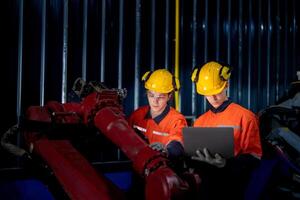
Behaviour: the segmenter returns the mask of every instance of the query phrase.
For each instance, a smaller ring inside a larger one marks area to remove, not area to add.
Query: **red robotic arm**
[[[47,109],[51,111],[52,121],[67,123],[79,123],[79,121],[83,121],[83,123],[90,126],[94,126],[112,142],[125,153],[126,156],[132,161],[134,170],[143,177],[145,178],[145,194],[147,200],[155,200],[185,199],[185,195],[191,192],[191,188],[198,188],[200,181],[199,177],[194,174],[190,174],[188,181],[181,179],[168,165],[168,159],[162,154],[150,148],[134,131],[128,124],[123,113],[120,101],[122,97],[120,90],[116,89],[103,89],[103,90],[92,93],[85,97],[83,101],[79,103],[71,103],[61,104],[57,102],[51,102],[46,105]],[[39,120],[41,116],[31,116],[30,119]]]
[[[191,187],[189,187],[189,183],[181,179],[168,165],[168,159],[159,152],[153,150],[140,138],[128,124],[125,119],[117,97],[117,91],[108,90],[104,90],[99,92],[91,94],[85,98],[82,103],[81,112],[85,117],[85,122],[90,122],[101,131],[104,135],[124,152],[133,163],[133,167],[141,176],[145,177],[146,187],[146,199],[153,200],[151,199],[160,200],[179,199],[179,197],[184,197]],[[199,185],[200,181],[199,177],[193,174],[194,179],[193,183]]]

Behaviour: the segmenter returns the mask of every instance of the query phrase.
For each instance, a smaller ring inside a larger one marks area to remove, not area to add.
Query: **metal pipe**
[[[209,1],[207,0],[205,0],[205,9],[204,28],[203,26],[204,30],[204,34],[205,32],[204,39],[204,62],[207,62],[208,56],[208,5]]]
[[[24,23],[23,19],[24,15],[24,5],[23,0],[20,0],[19,3],[19,17],[18,36],[18,61],[17,88],[17,92],[16,97],[17,95],[17,102],[16,100],[17,105],[16,106],[17,124],[21,123],[20,122],[20,119],[22,107],[22,86],[23,66],[23,23]],[[18,134],[17,139],[17,146],[20,146],[21,144],[21,138],[20,134]],[[17,158],[17,162],[18,166],[20,164],[20,160],[18,159]]]
[[[243,30],[242,26],[243,26],[242,22],[243,18],[243,0],[239,0],[239,10],[238,27],[238,85],[237,89],[238,94],[237,99],[238,97],[238,102],[241,102],[242,100],[242,93],[241,95],[242,87],[242,73],[243,67],[242,69],[243,63],[242,64],[243,58]]]
[[[257,79],[257,89],[258,87],[257,96],[259,97],[258,94],[259,94],[259,90],[261,87],[261,55],[261,47],[262,49],[261,42],[261,38],[263,30],[262,18],[262,14],[261,1],[258,1],[258,29],[257,27],[258,40],[257,59],[258,70]],[[256,101],[259,102],[260,98]],[[258,107],[256,103],[256,108]]]
[[[119,9],[119,30],[118,47],[118,88],[122,88],[122,84],[123,78],[122,80],[123,68],[123,38],[124,36],[123,31],[124,33],[123,29],[124,25],[123,27],[124,7],[124,0],[120,0]]]
[[[179,19],[180,15],[179,10],[180,4],[179,0],[176,0],[175,13],[175,18],[176,16],[175,23],[175,77],[179,78],[179,52],[180,48],[179,33],[179,26],[180,21]],[[179,94],[177,90],[175,93],[175,109],[179,111],[180,111],[180,103]]]
[[[271,18],[271,11],[270,0],[268,0],[268,18],[267,35],[267,64],[266,83],[267,84],[266,91],[266,105],[270,105],[270,59],[271,49],[270,51],[271,45],[271,33],[272,29]]]
[[[136,0],[136,8],[135,12],[136,16],[135,26],[136,24],[135,31],[135,67],[134,72],[135,70],[134,85],[134,109],[137,109],[139,106],[139,95],[140,79],[139,81],[140,73],[140,55],[141,37],[141,0]]]
[[[288,33],[289,29],[288,22],[288,8],[287,1],[284,1],[284,42],[284,50],[285,48],[284,55],[284,75],[283,73],[284,81],[284,88],[287,88],[288,84],[288,68],[289,70],[288,63],[288,58],[289,60],[288,51]]]
[[[119,30],[118,47],[118,88],[122,88],[123,86],[122,87],[123,78],[122,80],[123,68],[123,26],[124,8],[124,0],[120,0],[119,9]],[[120,160],[121,160],[121,151],[119,148],[117,151],[117,159]]]
[[[216,60],[219,60],[220,50],[219,46],[220,48],[220,0],[217,0],[216,13]]]
[[[68,0],[64,0],[63,9],[63,42],[62,61],[62,100],[61,98],[62,103],[65,103],[67,98],[67,76],[68,54],[68,2],[69,4]]]
[[[197,62],[196,57],[197,59],[197,54],[196,56],[197,50],[196,52],[197,44],[197,0],[193,0],[193,18],[192,35],[192,42],[193,40],[192,47],[192,68],[194,68],[196,66]],[[191,81],[192,87],[192,115],[195,116],[196,116],[196,99],[197,95],[195,91],[195,84],[192,82]]]
[[[170,55],[169,50],[170,42],[169,38],[170,32],[169,28],[170,18],[170,0],[166,0],[165,13],[166,13],[165,16],[165,25],[166,23],[165,28],[165,68],[169,69],[169,57]]]
[[[205,0],[205,12],[204,25],[203,29],[204,27],[204,62],[207,62],[208,56],[208,5],[209,1],[207,0]],[[207,106],[207,102],[204,96],[202,97],[203,99],[203,111],[205,111]]]
[[[102,0],[102,15],[101,20],[102,18],[101,25],[101,56],[100,75],[100,81],[103,82],[105,81],[105,55],[106,39],[105,35],[106,29],[106,0]]]
[[[227,46],[227,62],[230,66],[231,64],[231,0],[228,0],[228,27],[227,31],[228,29]],[[227,92],[228,96],[230,96],[230,87],[228,87]],[[229,80],[229,86],[231,81],[232,80]]]
[[[292,28],[292,35],[293,33],[292,37],[293,41],[292,42],[292,64],[293,68],[292,68],[294,73],[296,73],[297,70],[296,65],[296,59],[297,55],[296,48],[296,31],[297,27],[296,22],[296,7],[295,0],[293,0],[292,8],[293,12],[292,15],[293,13]]]
[[[16,109],[17,121],[19,125],[19,119],[21,115],[21,110],[22,103],[21,105],[22,99],[22,84],[23,66],[23,26],[24,20],[23,22],[24,12],[24,4],[23,0],[19,0],[19,17],[18,36],[18,69],[17,88],[17,92],[16,97],[17,95],[17,99],[16,104],[17,102]]]
[[[82,49],[82,76],[83,80],[86,80],[87,76],[86,72],[87,70],[87,34],[88,28],[87,30],[88,22],[88,2],[89,1],[85,0],[83,2],[83,27],[82,34],[83,32]]]
[[[281,58],[280,51],[280,32],[281,28],[280,21],[281,17],[280,16],[280,6],[279,1],[281,0],[277,0],[277,15],[278,17],[276,19],[276,87],[276,95],[275,100],[276,102],[279,98],[279,81],[280,75],[280,56]]]
[[[252,68],[253,68],[252,65],[253,65],[252,62],[252,36],[253,32],[252,25],[253,21],[252,16],[252,1],[249,1],[249,11],[248,28],[248,62],[248,87],[247,94],[248,92],[247,99],[247,108],[250,109],[251,105],[251,86]]]
[[[155,0],[151,0],[151,58],[150,65],[152,72],[155,68],[155,42],[156,26],[156,22],[155,24],[156,16],[156,4]]]
[[[46,19],[47,9],[46,11],[47,5],[47,1],[42,1],[42,14],[41,31],[41,56],[40,65],[41,69],[40,74],[40,106],[42,106],[44,105],[45,87],[45,52],[46,34]]]

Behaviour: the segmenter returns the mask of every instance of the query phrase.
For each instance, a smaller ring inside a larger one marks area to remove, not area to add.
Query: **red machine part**
[[[188,183],[184,181],[173,172],[171,168],[169,168],[167,164],[168,160],[160,153],[151,149],[141,138],[137,136],[133,129],[129,127],[125,119],[117,113],[114,113],[110,108],[104,108],[98,111],[94,119],[95,126],[107,137],[123,151],[133,162],[133,167],[141,176],[145,177],[146,187],[146,199],[153,200],[167,200],[177,198],[189,192],[189,187]]]
[[[52,120],[63,123],[74,123],[79,122],[81,118],[85,124],[94,126],[100,130],[106,137],[125,153],[129,159],[133,161],[133,167],[135,171],[145,178],[145,192],[147,200],[161,200],[184,199],[185,195],[191,192],[191,189],[197,189],[200,183],[200,178],[194,174],[189,174],[186,180],[181,179],[168,165],[168,159],[159,152],[152,150],[134,131],[128,124],[126,120],[120,104],[118,92],[114,90],[103,89],[103,90],[90,94],[80,103],[72,103],[60,104],[56,102],[52,102],[46,105],[47,109],[52,111]],[[39,120],[38,115],[36,120]]]
[[[107,179],[96,171],[90,164],[71,144],[68,140],[51,140],[47,139],[46,135],[39,133],[37,129],[23,132],[25,139],[29,146],[33,146],[33,151],[41,157],[52,170],[55,176],[71,199],[78,200],[92,199],[95,200],[112,200],[125,199],[125,194]],[[38,125],[47,126],[51,120],[69,123],[76,123],[79,118],[74,114],[65,112],[64,107],[60,104],[56,102],[50,102],[44,107],[33,106],[28,108],[25,118],[31,122],[40,122]]]
[[[100,130],[102,134],[103,134],[126,154],[129,159],[133,161],[133,167],[141,176],[145,177],[146,187],[146,199],[151,200],[160,200],[179,199],[189,193],[191,188],[197,188],[200,184],[200,178],[194,174],[189,175],[189,181],[192,176],[192,182],[188,182],[181,179],[168,165],[168,160],[159,152],[153,150],[140,138],[128,124],[124,117],[122,110],[118,101],[117,94],[112,91],[106,93],[104,91],[92,94],[86,97],[82,104],[82,109],[80,112],[84,114],[85,122],[91,123]],[[197,185],[190,186],[191,183]]]
[[[42,157],[44,161],[46,161],[48,165],[53,171],[53,172],[59,181],[70,198],[76,200],[82,200],[86,199],[93,200],[112,200],[125,199],[123,192],[114,185],[103,176],[97,172],[81,154],[71,145],[69,141],[65,140],[54,140],[43,139],[37,140],[34,144],[34,151]]]

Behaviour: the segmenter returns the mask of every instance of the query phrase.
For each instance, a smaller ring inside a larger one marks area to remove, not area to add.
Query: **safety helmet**
[[[150,71],[146,72],[142,77],[142,80],[146,89],[161,93],[168,93],[174,90],[175,91],[179,90],[180,86],[179,80],[166,69],[158,69],[154,71]]]
[[[192,73],[191,79],[196,85],[197,93],[207,96],[212,95],[219,94],[226,86],[227,82],[230,77],[232,68],[228,66],[222,65],[220,63],[214,62],[213,61],[205,64],[201,68],[195,68]]]

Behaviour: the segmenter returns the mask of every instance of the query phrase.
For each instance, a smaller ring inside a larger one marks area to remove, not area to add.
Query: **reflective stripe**
[[[153,131],[153,134],[163,136],[168,136],[169,134],[165,132],[163,132]],[[133,128],[135,128],[139,130],[140,131],[145,132],[148,130],[144,128],[136,125],[133,125]]]
[[[168,136],[170,134],[163,132],[153,131],[153,135],[154,134],[162,136]]]
[[[148,130],[144,128],[136,125],[133,125],[133,128],[135,128],[139,130],[139,131],[146,132]]]

